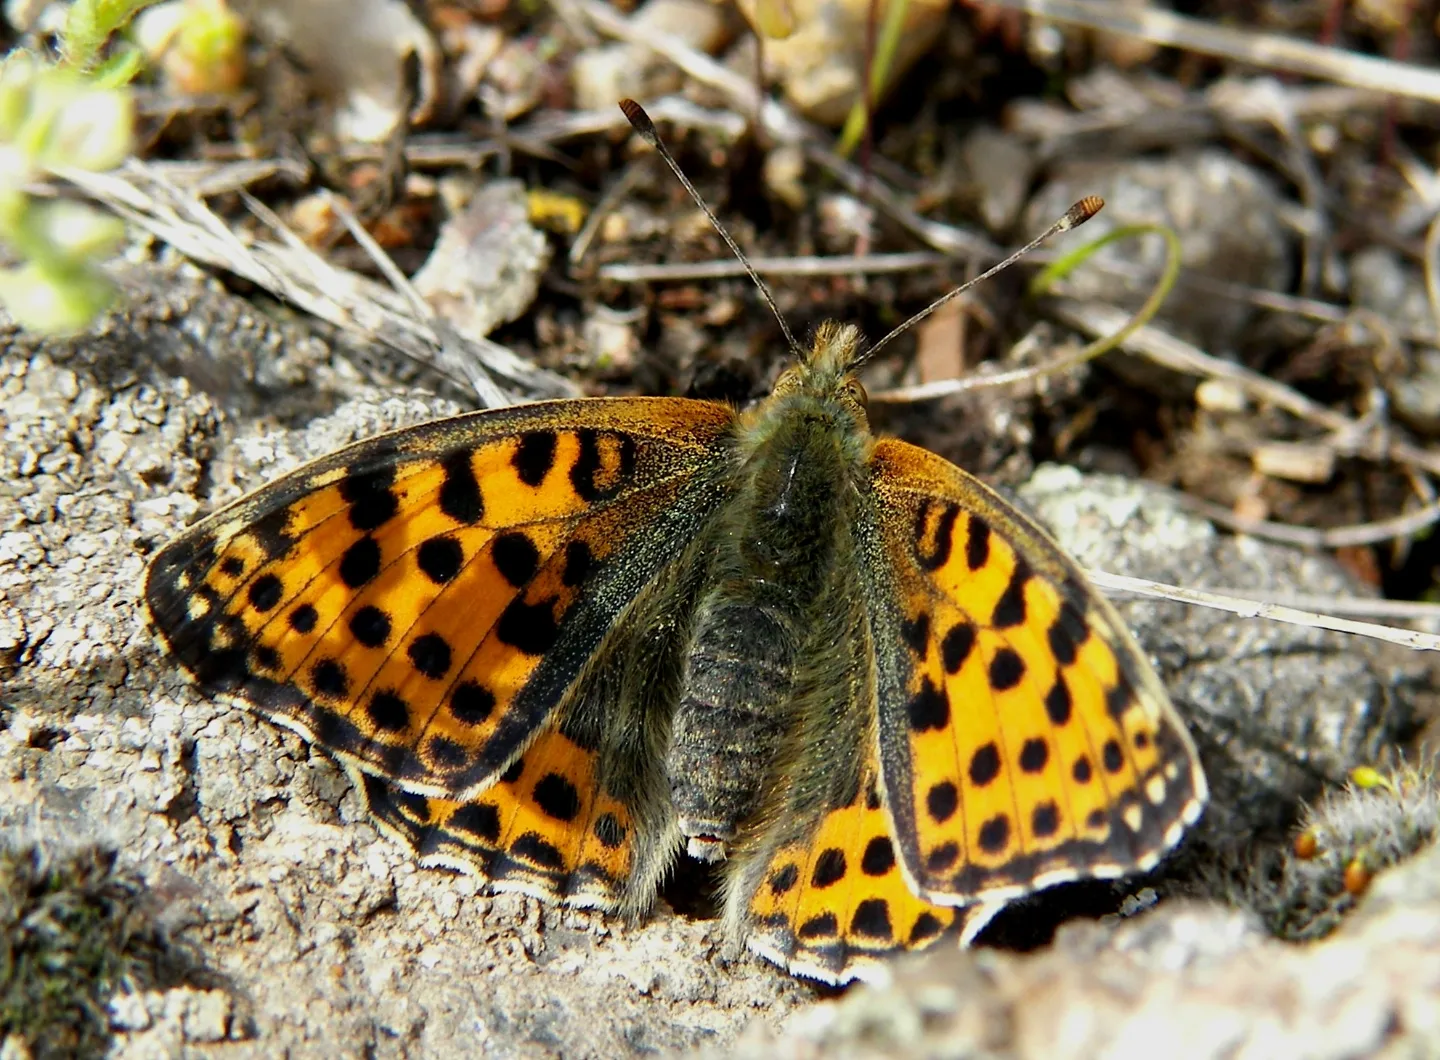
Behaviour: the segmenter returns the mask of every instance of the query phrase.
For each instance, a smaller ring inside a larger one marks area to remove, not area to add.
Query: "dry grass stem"
[[[1223,610],[1243,617],[1260,618],[1369,637],[1417,650],[1440,650],[1440,635],[1336,617],[1234,595],[1187,588],[1141,579],[1090,570],[1086,574],[1095,585],[1108,592],[1120,592]]]
[[[438,371],[461,386],[474,385],[475,373],[466,369],[457,377],[455,360],[476,365],[495,378],[480,386],[477,396],[507,403],[521,397],[572,396],[578,392],[572,383],[539,368],[490,340],[474,341],[451,334],[430,314],[425,315],[403,294],[326,261],[290,232],[274,213],[254,202],[259,215],[283,242],[241,238],[197,196],[176,187],[144,162],[132,161],[122,169],[108,174],[68,171],[59,174],[127,220],[162,239],[193,260],[226,269],[364,341],[376,343]],[[458,342],[454,356],[442,352]]]
[[[1440,72],[1398,61],[1356,53],[1248,28],[1231,28],[1153,8],[1105,0],[989,0],[994,6],[1025,12],[1033,16],[1268,69],[1387,94],[1440,103]]]

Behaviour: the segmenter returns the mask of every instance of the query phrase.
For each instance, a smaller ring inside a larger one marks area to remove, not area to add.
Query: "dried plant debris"
[[[118,866],[116,851],[94,843],[68,846],[54,842],[15,842],[0,836],[0,1043],[27,1050],[34,1059],[104,1056],[110,1039],[109,1006],[117,993],[147,989],[172,976],[177,966],[176,953],[155,920],[157,905],[137,878]]]
[[[1433,844],[1440,831],[1440,785],[1433,760],[1417,765],[1403,765],[1383,773],[1369,768],[1356,769],[1354,781],[1323,796],[1308,812],[1290,850],[1273,851],[1240,876],[1238,887],[1229,889],[1230,895],[1256,911],[1275,935],[1295,941],[1317,940],[1331,933],[1364,896],[1378,873],[1410,858]]]

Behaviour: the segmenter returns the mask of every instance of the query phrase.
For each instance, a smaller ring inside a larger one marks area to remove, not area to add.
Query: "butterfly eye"
[[[862,383],[857,379],[852,377],[847,379],[844,385],[846,396],[852,400],[863,409],[868,405],[868,394]]]

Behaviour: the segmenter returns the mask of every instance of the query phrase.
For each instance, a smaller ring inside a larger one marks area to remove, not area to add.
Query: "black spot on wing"
[[[933,784],[926,795],[926,805],[930,816],[937,823],[944,823],[952,817],[958,808],[959,800],[958,790],[953,782],[947,780]]]
[[[979,787],[984,787],[994,781],[999,774],[1001,761],[998,749],[994,742],[988,742],[980,747],[973,753],[969,766],[969,776],[972,783]]]
[[[579,443],[579,454],[570,471],[570,480],[578,496],[590,503],[612,497],[627,484],[633,474],[636,456],[636,446],[633,438],[622,434],[602,433],[590,428],[582,428],[576,432]],[[605,459],[608,454],[615,466],[607,468]]]
[[[508,604],[496,625],[496,635],[500,641],[528,655],[535,656],[544,655],[554,644],[558,636],[558,626],[554,616],[554,598],[547,598],[533,604],[518,597]]]
[[[406,651],[414,669],[425,677],[437,680],[444,677],[451,667],[452,659],[452,650],[448,642],[438,633],[430,632],[416,637]]]
[[[465,680],[456,685],[451,693],[450,712],[456,719],[465,724],[476,725],[488,720],[496,705],[496,698],[491,690],[474,680]]]
[[[357,589],[371,581],[379,572],[381,558],[379,545],[374,538],[367,536],[359,539],[346,549],[339,565],[339,573],[342,580],[348,588]]]
[[[869,841],[862,856],[861,869],[864,874],[870,876],[884,876],[896,865],[892,843],[888,836],[876,836]]]
[[[556,462],[557,436],[553,430],[533,430],[522,435],[511,462],[521,482],[530,487],[538,487],[546,478]]]
[[[417,551],[417,565],[430,581],[438,585],[448,583],[459,573],[464,561],[463,548],[456,539],[447,535],[439,535],[428,539],[422,543]]]
[[[941,645],[941,656],[946,672],[952,675],[958,674],[976,644],[976,631],[969,622],[961,621],[952,626],[946,633]]]
[[[944,929],[944,923],[932,913],[927,911],[921,913],[916,919],[911,929],[908,940],[909,945],[913,948],[940,935]]]
[[[911,699],[908,705],[909,720],[911,729],[916,732],[922,732],[942,729],[948,723],[950,715],[950,706],[947,694],[943,688],[937,688],[927,674],[922,680],[920,689]]]
[[[292,630],[304,634],[313,631],[318,621],[318,613],[312,604],[304,603],[294,608],[289,614],[287,620]]]
[[[314,691],[322,697],[337,699],[344,697],[349,692],[349,676],[344,666],[335,659],[324,658],[317,661],[311,669],[311,680]]]
[[[372,605],[365,605],[358,609],[351,617],[348,625],[351,633],[363,646],[374,648],[383,645],[389,637],[391,630],[391,619],[384,611]]]
[[[480,522],[484,513],[483,499],[472,462],[472,449],[463,449],[450,454],[442,462],[444,477],[439,493],[439,502],[441,510],[445,515],[459,523],[470,525]]]
[[[1060,815],[1057,804],[1052,800],[1036,806],[1032,814],[1032,830],[1035,836],[1040,839],[1050,838],[1058,832]]]
[[[933,848],[927,853],[925,865],[927,872],[934,874],[946,872],[953,867],[960,857],[960,849],[957,843],[953,841],[946,841]]]
[[[339,484],[340,494],[349,506],[349,520],[355,529],[366,532],[379,528],[392,519],[398,511],[399,501],[393,490],[396,474],[394,465],[391,464],[348,474]]]
[[[848,869],[843,851],[837,848],[829,848],[822,852],[816,861],[812,874],[811,885],[818,889],[829,887],[843,879]]]
[[[1089,629],[1081,613],[1069,600],[1062,602],[1056,618],[1047,631],[1050,648],[1056,659],[1063,666],[1069,666],[1074,664],[1078,656],[1078,649],[1088,637]]]
[[[1057,673],[1054,683],[1047,694],[1044,702],[1047,716],[1053,725],[1062,726],[1068,723],[1072,715],[1073,704],[1071,694],[1063,674]]]
[[[1047,764],[1049,755],[1048,746],[1045,740],[1037,737],[1026,740],[1022,747],[1018,760],[1021,771],[1031,774],[1042,772]]]
[[[983,823],[979,831],[978,842],[981,849],[987,853],[994,854],[1002,853],[1009,846],[1011,827],[1009,818],[1004,814],[998,814]]]
[[[929,644],[931,624],[931,618],[929,612],[921,611],[913,621],[907,620],[901,623],[901,633],[902,637],[917,659],[923,662],[927,658]]]
[[[767,882],[772,895],[779,896],[789,892],[798,883],[799,875],[797,867],[793,864],[787,864],[771,874]]]
[[[998,629],[1011,628],[1024,624],[1027,612],[1025,593],[1025,587],[1032,576],[1030,569],[1023,559],[1017,559],[1011,577],[994,610],[992,617],[992,625]]]
[[[552,870],[564,869],[564,859],[559,849],[535,832],[526,832],[519,837],[510,848],[509,853],[511,857],[541,868]]]
[[[532,580],[539,566],[540,557],[538,550],[528,535],[518,530],[499,534],[491,544],[491,559],[502,576],[513,588],[522,588]]]
[[[251,583],[247,594],[250,605],[257,611],[267,612],[275,607],[283,597],[283,584],[274,573],[266,573],[257,578]]]
[[[459,808],[450,818],[448,823],[451,828],[471,834],[488,843],[493,843],[499,838],[501,827],[500,815],[497,808],[487,803],[470,803]]]
[[[385,732],[401,732],[409,727],[411,710],[409,704],[393,690],[381,689],[372,694],[366,706],[366,713],[376,728]]]
[[[273,562],[286,554],[296,543],[296,539],[290,535],[289,528],[293,518],[293,510],[289,507],[282,507],[258,518],[246,528],[245,535],[256,542],[268,562]]]
[[[968,529],[966,545],[966,565],[972,571],[977,571],[988,563],[990,552],[990,526],[979,517],[971,516],[968,521]]]
[[[960,513],[958,506],[946,503],[934,519],[933,536],[929,533],[931,513],[934,509],[934,502],[928,502],[919,509],[914,536],[916,557],[922,568],[929,570],[938,570],[948,562],[953,548],[953,535],[955,523]]]
[[[811,918],[800,925],[796,935],[803,940],[811,940],[834,937],[838,932],[838,925],[834,913],[824,913]]]
[[[1018,653],[1007,647],[1001,647],[992,658],[988,673],[989,683],[995,691],[1006,691],[1019,685],[1025,673],[1025,665]]]
[[[545,814],[553,819],[565,822],[573,821],[579,813],[581,806],[579,794],[573,784],[563,776],[553,772],[547,774],[536,783],[533,793],[536,803]]]
[[[850,926],[851,933],[866,938],[889,941],[894,935],[887,901],[878,897],[863,900],[857,904]]]
[[[515,759],[498,778],[501,783],[513,784],[520,779],[524,769],[524,761],[522,756]]]
[[[594,568],[595,564],[592,550],[584,541],[572,540],[566,546],[564,564],[561,575],[562,584],[572,588],[583,584]]]

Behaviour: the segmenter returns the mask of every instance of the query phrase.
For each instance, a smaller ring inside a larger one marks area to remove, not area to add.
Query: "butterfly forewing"
[[[1201,811],[1206,789],[1189,736],[1144,657],[1115,615],[1044,532],[980,482],[925,450],[892,439],[875,446],[871,469],[879,536],[869,572],[876,651],[882,784],[900,860],[920,893],[937,902],[956,904],[1017,894],[1068,879],[1122,874],[1151,867]]]
[[[697,472],[714,468],[714,447],[734,421],[725,407],[673,398],[546,403],[458,418],[366,440],[307,466],[197,524],[156,556],[145,588],[152,618],[170,648],[207,690],[237,695],[353,765],[413,792],[465,799],[491,784],[542,726],[644,585],[677,556],[722,498]]]

